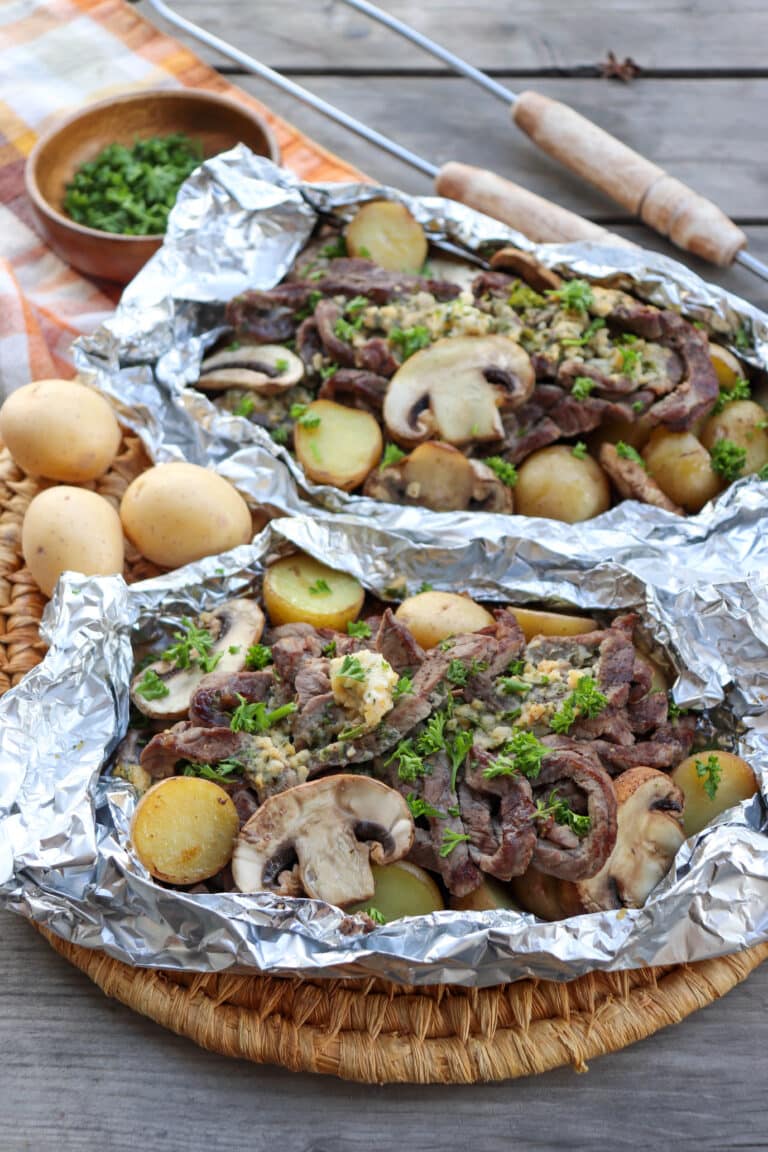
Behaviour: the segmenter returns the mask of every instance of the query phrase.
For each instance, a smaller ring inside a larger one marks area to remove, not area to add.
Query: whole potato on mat
[[[174,776],[160,782],[145,793],[136,808],[131,827],[132,844],[139,858],[154,878],[173,884],[190,885],[209,878],[221,870],[231,858],[239,828],[239,820],[234,803],[225,790],[211,781],[189,776]]]
[[[754,773],[746,761],[735,754],[719,750],[707,750],[691,755],[679,763],[672,773],[672,778],[685,796],[684,829],[686,836],[694,835],[700,831],[719,814],[754,795],[758,787]]]
[[[71,570],[89,575],[105,575],[122,573],[124,561],[124,544],[120,519],[111,504],[96,493],[76,487],[62,485],[49,488],[35,496],[28,506],[22,525],[22,550],[26,564],[33,578],[45,595],[50,597],[62,571]]]
[[[611,503],[610,485],[606,475],[594,459],[588,456],[583,459],[577,458],[569,447],[558,445],[541,449],[528,457],[518,469],[518,478],[515,490],[515,506],[517,513],[528,516],[545,517],[570,523],[580,522],[594,517],[607,510]]]
[[[350,255],[369,259],[390,271],[417,272],[422,268],[427,257],[428,243],[423,229],[404,205],[393,201],[372,201],[360,208],[346,230],[346,243]]]
[[[378,463],[383,451],[382,433],[377,422],[369,413],[349,408],[328,400],[318,400],[308,405],[294,427],[294,441],[296,454],[308,477],[316,483],[331,484],[348,492],[358,486]]]
[[[174,462],[155,466],[137,477],[126,490],[120,506],[120,516],[125,534],[144,556],[158,565],[174,568],[249,542],[253,532],[251,514],[247,504],[232,485],[211,470],[189,463]]]
[[[364,591],[359,582],[349,575],[332,569],[304,553],[280,559],[266,569],[263,584],[263,601],[272,625],[302,622],[315,626],[343,630],[349,622],[356,619],[363,605]]]
[[[426,649],[434,647],[451,636],[480,630],[493,624],[493,617],[487,610],[468,597],[457,594],[432,590],[417,594],[404,600],[395,612],[396,617],[407,626],[419,644]]]
[[[121,430],[112,408],[104,397],[92,389],[73,380],[46,379],[28,383],[12,393],[0,409],[0,436],[17,465],[28,474],[74,484],[90,481],[104,475],[116,457],[121,440]]]

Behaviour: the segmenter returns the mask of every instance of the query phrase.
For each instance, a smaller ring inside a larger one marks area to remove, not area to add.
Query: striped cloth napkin
[[[0,397],[31,379],[73,374],[68,348],[75,336],[92,331],[114,307],[120,292],[114,285],[92,283],[60,260],[40,239],[24,188],[24,163],[37,138],[59,116],[94,101],[141,88],[187,86],[208,89],[242,101],[265,116],[276,135],[285,165],[310,180],[358,179],[358,171],[313,142],[247,94],[229,84],[188,49],[158,31],[123,0],[1,0],[0,5]]]

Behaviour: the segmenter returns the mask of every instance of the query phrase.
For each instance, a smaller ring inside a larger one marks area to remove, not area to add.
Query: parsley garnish
[[[296,403],[291,405],[289,412],[290,417],[294,420],[301,426],[309,429],[318,427],[321,422],[321,417],[308,412],[308,405]]]
[[[170,694],[170,690],[160,677],[156,671],[152,669],[147,669],[144,673],[142,679],[135,689],[135,693],[143,697],[148,700],[154,700],[164,698]]]
[[[634,447],[620,440],[615,446],[617,454],[620,458],[627,459],[647,470],[647,467],[642,457]]]
[[[313,595],[327,595],[331,594],[331,588],[325,579],[318,578],[314,583],[308,586],[309,593]]]
[[[431,340],[429,331],[425,326],[417,325],[404,330],[394,326],[388,333],[389,341],[399,347],[403,362],[411,357],[414,353],[430,344]]]
[[[540,799],[536,801],[536,810],[533,819],[545,819],[552,817],[556,823],[567,826],[577,835],[581,837],[587,835],[591,827],[591,818],[587,815],[580,815],[574,812],[567,803],[558,796],[557,789],[550,793],[548,802]]]
[[[571,392],[574,398],[578,400],[583,400],[589,397],[596,385],[596,381],[590,377],[582,376],[578,376],[574,379]]]
[[[278,373],[282,373],[288,370],[289,366],[289,361],[283,358],[279,358],[275,360],[275,367]]]
[[[499,456],[493,456],[484,459],[483,463],[490,468],[507,487],[514,488],[517,483],[518,477],[518,473],[516,467],[510,462]]]
[[[499,677],[497,683],[499,690],[505,694],[524,694],[530,691],[533,686],[515,677]]]
[[[295,313],[295,319],[300,322],[306,319],[313,314],[319,301],[322,299],[323,295],[319,290],[312,290],[309,294],[306,305]],[[318,272],[320,273],[310,278],[316,279],[323,276],[323,271]]]
[[[212,651],[214,640],[210,632],[199,628],[188,618],[181,618],[187,633],[175,632],[172,637],[178,642],[170,647],[161,655],[163,660],[173,664],[180,669],[187,669],[196,664],[205,674],[214,671],[223,656],[223,652],[213,655]]]
[[[368,298],[362,295],[358,295],[349,300],[345,307],[345,312],[354,319],[358,317],[359,313],[371,304]]]
[[[450,855],[459,843],[470,841],[470,835],[465,833],[463,834],[457,833],[449,829],[445,829],[444,831],[439,854],[441,858],[445,858]]]
[[[566,310],[578,312],[587,313],[594,303],[594,297],[590,284],[584,280],[574,279],[564,283],[560,288],[547,291],[547,297],[561,304]]]
[[[405,458],[406,453],[400,449],[396,444],[387,444],[379,467],[384,468],[392,466]]]
[[[669,720],[674,721],[678,719],[682,715],[687,715],[689,709],[682,708],[675,703],[671,696],[671,693],[668,693],[668,704],[667,715]]]
[[[339,369],[339,365],[335,363],[331,363],[319,369],[319,375],[324,381],[327,380],[334,375]]]
[[[739,400],[749,400],[751,397],[751,388],[748,380],[742,378],[734,382],[731,389],[720,388],[719,396],[712,410],[712,414],[720,414],[728,403]]]
[[[621,359],[620,371],[627,376],[634,376],[640,367],[642,362],[642,354],[640,350],[636,348],[627,346],[618,349]]]
[[[267,646],[260,644],[254,644],[249,647],[246,655],[245,666],[246,670],[260,670],[272,663],[272,656],[271,649]]]
[[[392,697],[394,701],[405,695],[413,694],[413,680],[411,676],[403,675],[399,679],[394,688]]]
[[[577,338],[564,338],[559,341],[563,347],[579,347],[584,346],[589,343],[593,335],[598,331],[606,326],[606,321],[601,318],[595,318],[584,331],[581,337]]]
[[[422,759],[414,748],[412,739],[408,739],[399,745],[384,763],[384,768],[397,759],[398,765],[398,776],[400,780],[409,783],[415,782],[417,778],[426,774],[429,770],[424,764]]]
[[[346,728],[339,732],[338,737],[338,741],[345,741],[354,739],[366,732],[366,725],[362,723],[357,725]]]
[[[191,763],[184,766],[182,775],[200,777],[218,783],[229,783],[232,776],[241,775],[244,766],[241,761],[235,758],[228,758],[213,765],[206,763],[197,764]]]
[[[335,639],[334,639],[322,647],[321,652],[322,655],[328,657],[336,657],[337,643]]]
[[[576,687],[570,696],[566,698],[560,708],[550,719],[550,728],[557,733],[567,733],[577,718],[594,718],[608,705],[607,697],[598,690],[596,683],[592,677],[586,675],[581,677]]]
[[[446,673],[446,679],[451,683],[457,686],[465,686],[470,675],[462,660],[456,659],[452,659],[449,663]]]
[[[632,403],[632,408],[635,413],[641,413],[645,410],[645,405],[643,401],[637,400]]]
[[[359,257],[365,259],[372,260],[372,255],[369,249],[365,246],[360,246],[358,249],[358,253]]]
[[[320,249],[320,256],[330,259],[340,257],[344,257],[347,253],[346,241],[342,235],[339,235]]]
[[[239,704],[232,714],[229,728],[234,732],[260,733],[266,731],[281,719],[297,711],[297,705],[293,702],[283,705],[269,712],[264,701],[248,703],[242,694],[236,693]]]
[[[372,634],[369,625],[364,621],[349,621],[347,625],[347,632],[349,636],[366,639],[371,637]]]
[[[251,396],[246,394],[242,396],[232,411],[234,415],[247,418],[251,415],[255,408],[255,399]]]
[[[695,764],[696,775],[702,782],[703,787],[709,799],[713,801],[717,793],[722,774],[722,766],[719,761],[717,755],[711,753],[706,762],[696,759]]]
[[[735,481],[742,473],[746,463],[747,455],[746,449],[738,445],[728,438],[723,438],[715,443],[710,453],[712,471],[722,476],[726,482]]]
[[[422,797],[418,797],[414,792],[410,792],[406,797],[406,801],[414,819],[421,817],[445,819],[446,814],[432,805],[425,801]]]
[[[471,730],[465,730],[458,733],[454,739],[446,747],[451,765],[451,790],[455,791],[458,772],[473,745],[473,734]]]
[[[736,348],[743,351],[749,349],[751,343],[750,334],[746,325],[742,325],[736,332],[734,338],[734,343]]]
[[[519,729],[514,731],[512,736],[502,749],[500,755],[482,772],[486,778],[491,779],[497,776],[519,773],[533,780],[539,775],[543,759],[551,750],[531,733]]]
[[[543,296],[534,291],[531,287],[521,281],[517,281],[513,286],[507,300],[508,305],[513,308],[526,308],[539,307],[545,304],[545,300]]]
[[[768,481],[768,464],[764,464],[758,471],[756,475],[759,480],[764,481]]]
[[[386,919],[379,909],[373,906],[371,906],[364,910],[362,914],[368,916],[375,924],[382,925],[386,924]]]
[[[360,682],[364,682],[365,678],[365,672],[361,663],[358,657],[350,655],[346,655],[343,660],[338,674],[346,679],[354,680]]]
[[[579,441],[572,447],[572,455],[579,460],[585,460],[588,454],[586,443]]]
[[[279,445],[286,445],[288,438],[288,430],[284,427],[278,427],[273,429],[270,434],[273,441]]]
[[[430,717],[423,731],[416,740],[416,748],[421,755],[430,755],[445,748],[445,737],[444,730],[448,717],[446,711],[439,711]]]

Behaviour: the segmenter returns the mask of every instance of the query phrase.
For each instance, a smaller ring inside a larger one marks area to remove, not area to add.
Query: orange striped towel
[[[199,87],[228,95],[259,111],[271,124],[281,149],[284,164],[309,180],[359,179],[359,172],[300,133],[252,97],[231,85],[184,46],[159,32],[122,0],[5,0],[0,6],[0,397],[29,380],[46,376],[72,374],[69,346],[76,335],[92,331],[113,308],[120,292],[113,285],[92,283],[65,264],[44,245],[35,231],[34,217],[24,191],[24,163],[38,136],[59,116],[85,104],[116,94],[147,87]]]

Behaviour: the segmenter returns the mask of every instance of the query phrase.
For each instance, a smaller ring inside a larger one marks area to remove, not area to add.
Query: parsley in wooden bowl
[[[255,152],[278,162],[280,153],[268,124],[248,108],[216,94],[192,89],[146,90],[90,105],[54,126],[50,132],[40,138],[26,164],[26,187],[46,242],[63,259],[86,274],[126,284],[161,245],[168,213],[181,183],[203,160],[243,142]]]

